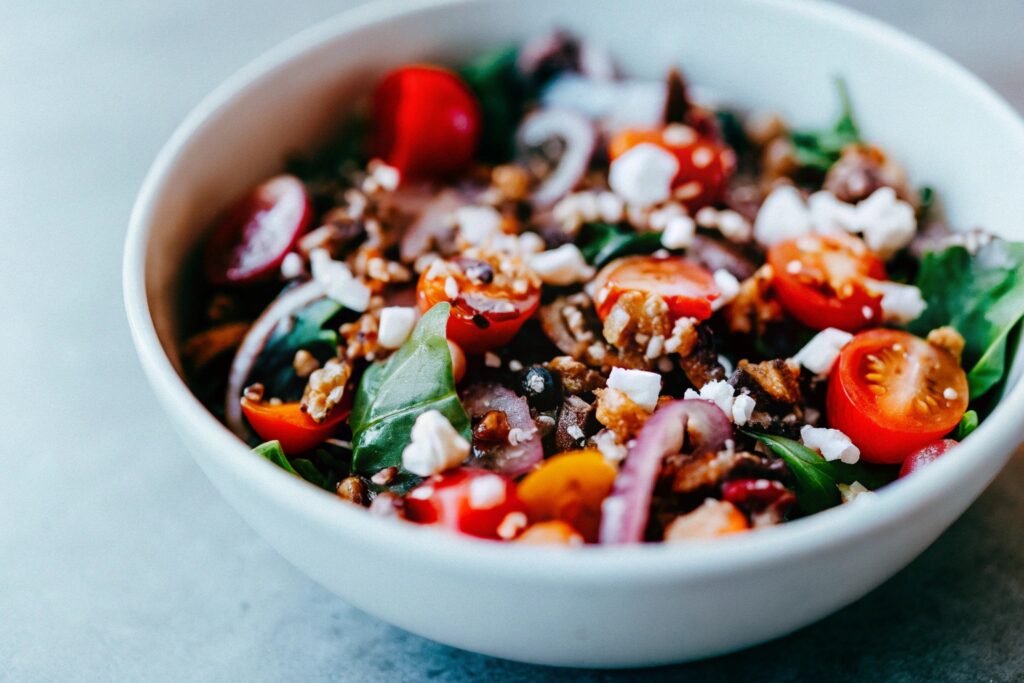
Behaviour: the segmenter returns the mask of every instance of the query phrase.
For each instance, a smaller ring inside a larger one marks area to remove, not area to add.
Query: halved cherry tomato
[[[699,135],[693,128],[679,124],[671,124],[661,129],[626,129],[615,135],[609,145],[609,156],[612,161],[630,149],[642,143],[651,143],[670,152],[678,159],[679,168],[673,181],[674,197],[680,201],[692,212],[719,201],[736,164],[735,152],[712,137]]]
[[[221,218],[205,247],[205,267],[208,279],[215,284],[243,284],[262,280],[276,273],[285,257],[308,226],[312,217],[312,208],[309,196],[302,182],[292,175],[279,175],[257,186],[233,205]]]
[[[773,271],[773,287],[780,302],[790,315],[809,327],[819,330],[832,327],[852,332],[882,321],[881,294],[869,289],[866,279],[885,280],[886,276],[883,263],[857,238],[845,236],[826,236],[810,234],[771,246],[766,258]]]
[[[531,521],[562,520],[578,530],[587,541],[596,543],[600,524],[601,504],[610,492],[616,476],[616,468],[607,462],[598,450],[582,450],[563,453],[543,461],[538,469],[527,475],[519,484],[518,493],[526,508]]]
[[[881,328],[862,332],[843,348],[829,378],[827,398],[828,425],[845,433],[861,451],[861,456],[866,462],[897,464],[918,449],[943,436],[957,426],[967,408],[969,391],[965,373],[950,353],[906,332]]]
[[[478,258],[462,256],[447,260],[438,260],[425,270],[418,283],[417,296],[421,309],[426,311],[438,302],[447,301],[452,306],[447,328],[447,336],[469,353],[480,354],[508,343],[537,308],[540,301],[540,281],[534,273],[513,257],[483,254]]]
[[[423,482],[407,494],[404,506],[406,517],[412,521],[427,524],[438,524],[462,533],[483,538],[509,540],[528,523],[524,507],[517,495],[515,483],[507,476],[490,471],[460,468],[433,477]]]
[[[481,117],[479,103],[464,82],[453,72],[436,66],[418,65],[399,68],[384,77],[374,91],[372,104],[373,146],[374,153],[399,170],[404,178],[448,175],[459,171],[473,158],[480,135]]]
[[[666,303],[673,319],[690,316],[702,320],[711,316],[712,302],[720,296],[720,290],[711,274],[702,267],[678,256],[631,256],[613,261],[599,272],[594,281],[596,312],[603,319],[608,315],[618,299],[627,292],[636,291],[660,296]]]
[[[242,403],[243,413],[255,432],[264,440],[279,440],[286,455],[294,455],[310,450],[332,436],[337,428],[350,412],[351,401],[334,408],[323,423],[318,423],[302,410],[299,402],[285,403],[274,405],[267,402],[256,402],[243,398]]]
[[[899,478],[902,478],[920,469],[934,461],[954,446],[958,445],[958,441],[951,439],[942,439],[925,446],[912,454],[905,459],[899,473]]]

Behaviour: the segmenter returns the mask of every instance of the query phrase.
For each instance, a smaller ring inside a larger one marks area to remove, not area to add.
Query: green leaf
[[[837,461],[827,461],[819,454],[794,440],[774,435],[746,432],[761,441],[777,456],[784,460],[797,481],[796,493],[798,501],[805,511],[812,513],[837,505],[840,499],[837,484],[850,485],[857,481],[873,491],[895,480],[897,472],[895,467],[875,466],[858,463],[853,465]]]
[[[957,428],[953,438],[958,441],[962,441],[979,426],[979,418],[977,412],[973,410],[966,411]]]
[[[253,448],[253,452],[265,458],[290,473],[294,475],[298,476],[298,472],[294,469],[288,460],[278,440],[271,440],[263,443]]]
[[[307,481],[326,490],[331,490],[331,487],[325,477],[309,459],[294,459],[293,466],[297,474]]]
[[[927,304],[925,312],[907,327],[910,331],[923,337],[937,326],[952,325],[966,340],[962,363],[967,368],[971,399],[975,399],[984,395],[1000,382],[1006,371],[1007,338],[1024,315],[1024,244],[995,240],[972,255],[964,247],[954,246],[940,252],[929,253],[924,256],[916,282]]]
[[[482,133],[478,156],[483,162],[502,163],[512,158],[515,150],[515,132],[523,113],[528,94],[526,85],[520,77],[516,65],[518,50],[515,46],[502,48],[486,53],[468,64],[461,70],[460,75],[474,93],[480,105],[482,117]]]
[[[587,223],[582,226],[577,237],[577,244],[587,262],[599,268],[619,257],[638,254],[649,254],[661,248],[660,234],[655,232],[639,233],[629,228],[603,223]]]
[[[842,78],[836,78],[836,85],[841,106],[841,114],[832,129],[821,131],[792,131],[790,136],[797,162],[799,166],[826,173],[839,158],[843,147],[862,141],[859,130],[853,116],[852,107],[847,85]]]
[[[449,303],[438,303],[424,314],[407,342],[385,362],[372,365],[364,374],[356,393],[350,424],[353,431],[353,470],[366,474],[372,474],[386,467],[400,467],[402,451],[409,444],[411,428],[419,415],[429,410],[439,410],[466,439],[470,439],[470,419],[456,395],[450,352],[446,339],[446,329],[450,308]]]
[[[286,400],[299,400],[306,381],[297,377],[293,368],[293,360],[296,352],[301,349],[309,351],[322,361],[337,354],[338,334],[336,328],[327,326],[344,309],[341,304],[329,298],[323,298],[309,304],[298,312],[291,327],[283,331],[278,330],[269,339],[254,366],[251,376],[253,380],[263,383],[268,394]]]

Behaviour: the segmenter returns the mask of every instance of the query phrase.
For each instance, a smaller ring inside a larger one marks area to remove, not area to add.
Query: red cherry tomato
[[[945,435],[958,425],[967,407],[969,390],[965,373],[950,353],[906,332],[879,328],[860,333],[843,348],[829,378],[827,397],[828,425],[844,432],[861,451],[861,457],[868,462],[894,464],[903,462],[908,455]]]
[[[672,124],[662,129],[629,129],[621,131],[612,138],[609,147],[609,156],[612,161],[630,149],[642,143],[650,143],[669,151],[675,156],[679,164],[679,169],[673,181],[674,196],[686,206],[692,213],[701,208],[719,202],[736,163],[735,153],[712,136],[698,134],[693,128],[679,124]]]
[[[221,218],[205,247],[205,268],[208,279],[215,284],[244,284],[265,279],[276,273],[285,257],[308,226],[312,217],[312,206],[304,184],[292,175],[279,175],[257,186],[233,205]]]
[[[773,480],[745,478],[725,482],[722,486],[722,499],[737,505],[752,504],[763,506],[770,505],[785,496],[792,495],[780,482]]]
[[[526,525],[527,519],[524,506],[517,496],[515,483],[510,477],[489,471],[460,468],[428,479],[407,494],[404,507],[407,518],[413,521],[426,524],[438,524],[462,533],[483,538],[508,540]]]
[[[673,319],[689,316],[702,320],[710,317],[712,310],[711,304],[721,293],[711,273],[700,266],[677,256],[658,257],[652,256],[633,256],[616,260],[606,266],[595,278],[595,302],[599,318],[605,319],[619,298],[627,292],[636,291],[660,296],[666,303]]]
[[[278,440],[286,454],[294,455],[310,450],[332,436],[337,428],[350,412],[350,403],[337,406],[322,423],[318,423],[302,410],[299,402],[275,405],[265,402],[255,402],[242,398],[243,413],[255,432],[265,441]]]
[[[540,301],[540,282],[535,274],[514,258],[482,254],[480,258],[462,256],[447,260],[436,261],[423,272],[417,287],[417,298],[423,312],[442,301],[450,302],[452,306],[447,328],[447,336],[468,353],[480,354],[508,343],[537,308]]]
[[[881,294],[867,288],[866,279],[885,280],[886,276],[882,262],[870,252],[861,240],[851,237],[808,234],[773,246],[768,250],[767,259],[773,270],[773,287],[780,302],[790,315],[809,327],[819,330],[832,327],[848,331],[856,331],[869,325],[881,324]]]
[[[471,91],[455,73],[439,67],[419,65],[400,68],[384,76],[374,91],[372,106],[372,145],[375,153],[400,171],[403,177],[424,177],[450,175],[463,169],[475,153],[481,130],[480,107]]]
[[[905,459],[899,473],[899,478],[902,478],[924,467],[937,459],[951,448],[959,443],[955,440],[951,439],[943,439],[927,445],[912,454]]]

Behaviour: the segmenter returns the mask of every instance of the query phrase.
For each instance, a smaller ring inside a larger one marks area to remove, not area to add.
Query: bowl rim
[[[217,118],[222,108],[290,62],[347,35],[394,18],[476,2],[496,4],[515,0],[379,0],[334,15],[291,37],[244,66],[203,99],[180,124],[158,154],[144,180],[131,213],[123,257],[123,295],[132,337],[144,371],[158,397],[177,425],[188,424],[209,446],[195,458],[218,458],[237,477],[272,502],[368,547],[417,554],[421,563],[513,578],[531,576],[556,583],[564,582],[561,571],[571,572],[575,582],[622,582],[623,575],[650,580],[676,580],[682,577],[744,570],[798,556],[830,551],[863,540],[933,505],[950,488],[967,479],[976,463],[1002,459],[998,467],[1005,465],[1019,439],[1010,405],[1024,401],[1024,381],[1017,380],[978,429],[957,448],[957,458],[943,458],[910,478],[898,480],[863,503],[847,504],[778,526],[715,540],[614,546],[588,546],[568,551],[485,541],[377,517],[357,508],[341,504],[336,496],[295,477],[262,458],[257,457],[199,402],[173,367],[162,346],[151,315],[146,287],[146,253],[155,217],[154,208],[190,139]],[[804,18],[883,46],[942,74],[999,119],[1014,139],[1006,141],[1024,148],[1024,121],[992,88],[941,52],[893,27],[849,8],[826,3],[795,0],[733,0],[734,4],[766,6],[784,16]]]

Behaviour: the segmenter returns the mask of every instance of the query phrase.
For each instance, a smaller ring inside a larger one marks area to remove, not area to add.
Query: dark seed
[[[478,313],[473,315],[472,321],[478,328],[483,329],[487,329],[491,323],[483,315]]]

